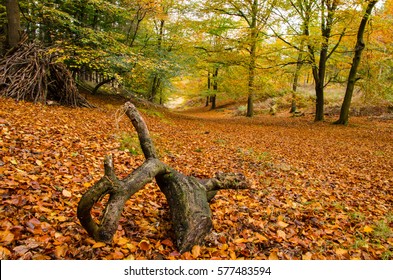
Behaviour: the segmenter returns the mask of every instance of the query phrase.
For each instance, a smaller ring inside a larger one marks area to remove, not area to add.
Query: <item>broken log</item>
[[[166,197],[170,210],[171,218],[176,238],[176,244],[180,252],[190,251],[194,245],[201,244],[212,227],[212,222],[209,202],[220,189],[244,189],[249,187],[244,175],[235,173],[217,173],[215,177],[208,179],[200,179],[182,174],[159,160],[156,151],[145,122],[135,107],[131,102],[127,102],[124,106],[125,113],[129,118],[137,132],[141,147],[146,160],[143,164],[122,180],[118,179],[114,172],[112,156],[106,156],[104,163],[104,176],[89,189],[82,197],[78,205],[77,214],[79,221],[91,237],[98,241],[110,243],[116,231],[122,211],[127,200],[144,186],[155,179],[160,189]],[[105,195],[110,195],[106,206],[102,217],[98,225],[93,219],[90,212],[95,203],[101,200]]]

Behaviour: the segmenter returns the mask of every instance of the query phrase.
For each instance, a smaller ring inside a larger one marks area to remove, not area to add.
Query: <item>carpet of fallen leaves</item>
[[[262,116],[252,118],[234,117],[209,112],[180,114],[158,112],[148,109],[141,109],[161,159],[184,174],[205,178],[219,171],[244,173],[252,184],[249,190],[221,190],[211,202],[214,227],[202,246],[194,246],[191,252],[180,254],[175,247],[166,199],[153,181],[128,200],[112,245],[96,242],[88,236],[76,218],[76,209],[81,195],[103,175],[103,157],[109,153],[113,153],[117,175],[123,177],[142,164],[144,159],[137,147],[136,134],[129,120],[118,110],[122,103],[105,104],[96,99],[98,107],[94,109],[76,109],[27,103],[0,98],[0,259],[307,259],[393,259],[393,122],[364,118],[353,118],[349,126],[335,126],[328,123],[313,123],[312,116],[299,118]],[[97,205],[92,214],[103,210]]]

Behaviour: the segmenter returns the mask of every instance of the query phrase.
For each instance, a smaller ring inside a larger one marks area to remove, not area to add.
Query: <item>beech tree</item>
[[[277,19],[276,26],[270,26],[270,28],[277,37],[286,44],[293,48],[297,53],[296,67],[293,75],[292,88],[292,97],[291,112],[296,112],[296,93],[298,85],[299,75],[303,64],[308,63],[314,65],[315,63],[315,56],[308,57],[306,55],[314,52],[314,50],[308,42],[310,35],[311,22],[313,21],[317,11],[317,5],[316,1],[310,0],[289,0],[282,3],[274,9],[274,14]],[[295,35],[293,39],[288,38],[287,34],[282,34],[282,32]],[[293,18],[297,19],[293,23]]]
[[[225,44],[224,33],[225,28],[219,27],[216,30],[210,29],[203,31],[208,33],[203,35],[204,41],[199,43],[195,48],[198,50],[197,54],[204,63],[207,70],[207,94],[206,105],[207,107],[211,101],[211,108],[212,110],[216,109],[216,104],[218,89],[219,71],[222,66],[229,66],[230,64],[227,58],[226,47],[229,46]]]
[[[279,15],[287,27],[285,31],[292,35],[294,30],[295,35],[301,38],[299,43],[292,39],[287,38],[293,35],[287,36],[278,32],[274,33],[287,44],[293,47],[298,51],[303,52],[303,48],[302,44],[305,44],[305,52],[304,61],[311,65],[312,73],[314,81],[316,98],[315,109],[315,121],[324,121],[324,105],[325,101],[324,90],[329,81],[326,80],[329,59],[333,56],[338,49],[347,31],[348,26],[342,23],[346,18],[340,17],[340,13],[349,7],[351,3],[344,3],[338,0],[323,0],[319,1],[307,0],[289,0],[290,9],[293,10],[301,22],[300,29],[290,20],[292,18],[284,19],[285,13]],[[337,27],[340,21],[344,27]],[[297,64],[299,67],[299,56]],[[351,19],[346,20],[351,21]]]
[[[324,121],[324,89],[326,85],[326,80],[327,62],[332,55],[337,49],[345,33],[345,27],[342,31],[338,39],[332,47],[330,43],[332,38],[333,26],[336,20],[335,15],[340,4],[340,0],[322,0],[320,3],[320,22],[321,40],[319,53],[313,43],[309,38],[307,45],[308,53],[311,63],[312,72],[315,84],[316,102],[314,121]],[[310,36],[310,29],[305,32],[305,36]],[[317,52],[319,56],[319,61],[317,58]]]
[[[21,25],[20,24],[20,14],[19,9],[18,0],[6,0],[7,25],[7,41],[8,45],[12,48],[17,46],[20,40]]]
[[[247,69],[248,73],[248,87],[247,110],[246,117],[252,117],[254,112],[253,107],[253,103],[255,88],[256,68],[257,70],[256,64],[258,49],[258,43],[267,25],[273,8],[277,1],[275,0],[263,0],[241,1],[235,0],[226,2],[217,0],[212,0],[207,2],[206,7],[211,11],[227,16],[235,17],[243,21],[246,25],[247,29],[245,35],[241,40],[244,47],[248,54],[248,58],[244,65]]]
[[[357,34],[357,38],[353,60],[349,74],[347,84],[346,90],[343,102],[341,108],[339,120],[334,123],[339,124],[344,124],[344,125],[348,124],[349,118],[349,111],[353,93],[355,85],[357,78],[357,71],[361,60],[361,56],[365,46],[364,38],[363,38],[367,23],[371,15],[371,13],[378,0],[374,1],[369,1],[359,27]]]

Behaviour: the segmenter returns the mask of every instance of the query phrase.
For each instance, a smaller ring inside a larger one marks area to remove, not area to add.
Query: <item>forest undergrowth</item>
[[[0,259],[251,259],[393,259],[393,121],[368,118],[352,118],[350,126],[335,126],[328,122],[314,123],[312,115],[296,118],[275,116],[237,117],[209,113],[179,114],[141,109],[159,154],[161,160],[184,174],[202,178],[211,177],[217,172],[243,172],[250,182],[250,190],[221,190],[210,204],[213,215],[213,229],[201,246],[194,246],[191,252],[181,254],[176,250],[167,202],[155,183],[148,184],[127,202],[112,244],[96,242],[88,236],[76,217],[76,208],[82,194],[103,175],[103,159],[106,154],[113,153],[117,176],[125,177],[144,162],[144,158],[139,149],[136,134],[130,122],[120,111],[121,103],[106,104],[95,99],[96,108],[72,108],[26,103],[0,98]],[[93,215],[100,215],[102,204],[93,209]]]

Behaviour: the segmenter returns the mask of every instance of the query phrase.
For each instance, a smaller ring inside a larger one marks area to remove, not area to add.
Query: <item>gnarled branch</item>
[[[123,180],[119,180],[115,175],[111,156],[106,157],[104,163],[105,172],[103,177],[84,194],[79,202],[77,214],[82,225],[96,241],[110,242],[115,232],[126,201],[135,193],[148,183],[155,179],[160,189],[165,195],[169,205],[176,238],[176,243],[180,252],[189,251],[195,244],[200,244],[212,228],[211,211],[208,203],[214,196],[218,190],[231,188],[238,189],[244,189],[249,187],[243,174],[233,173],[217,173],[215,177],[210,179],[199,179],[182,174],[163,163],[157,157],[156,151],[145,122],[133,104],[128,101],[124,106],[125,113],[130,119],[138,134],[139,139],[146,161]],[[93,219],[90,212],[95,203],[101,199],[109,193],[109,199],[99,226]]]

